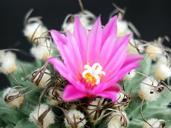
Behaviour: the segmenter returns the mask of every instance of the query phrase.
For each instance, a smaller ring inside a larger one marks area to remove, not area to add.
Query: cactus
[[[36,50],[35,54],[33,50],[31,51],[35,58],[35,62],[23,62],[15,57],[14,53],[10,52],[15,63],[11,62],[9,67],[6,63],[10,57],[4,58],[7,53],[6,50],[2,50],[2,56],[0,56],[0,60],[2,60],[2,64],[0,69],[4,68],[1,72],[5,73],[10,82],[10,87],[0,92],[0,127],[5,128],[64,128],[66,127],[73,128],[87,127],[94,128],[165,128],[163,127],[171,128],[171,117],[170,104],[169,104],[171,95],[169,83],[169,79],[171,75],[171,70],[169,66],[170,59],[165,47],[162,44],[161,38],[151,42],[145,43],[139,39],[132,38],[129,44],[129,51],[144,56],[139,68],[127,74],[119,83],[123,87],[116,102],[112,102],[111,100],[99,97],[84,98],[80,100],[72,102],[66,102],[62,99],[62,95],[64,88],[68,82],[64,77],[54,70],[52,66],[47,63],[47,57],[54,56],[60,58],[60,54],[56,51],[52,40],[49,34],[43,31],[47,30],[39,18],[34,17],[28,20],[28,22],[34,20],[36,21],[35,25],[28,24],[36,30],[30,38],[30,32],[32,32],[27,23],[25,27],[30,30],[24,30],[26,36],[29,35],[29,40],[33,42],[33,46],[35,49],[37,45],[45,48]],[[86,18],[90,15],[95,21],[95,16],[88,11],[84,14],[78,13],[82,20],[82,22],[85,22],[85,27],[88,22]],[[74,30],[72,21],[67,27],[66,18],[63,26],[64,32],[69,31],[70,27]],[[41,26],[38,32],[39,32],[34,39],[39,22]],[[88,25],[88,29],[91,29],[93,22],[92,20]],[[134,32],[130,30],[120,30],[123,32]],[[121,25],[128,25],[125,20]],[[159,65],[162,64],[168,68],[163,68]],[[37,36],[43,35],[39,40]],[[13,63],[15,68],[11,68]],[[50,53],[46,53],[48,49]],[[41,57],[36,57],[40,54]],[[41,28],[43,28],[42,32],[41,34]],[[136,40],[139,44],[135,43]],[[168,52],[171,49],[167,49]],[[127,27],[123,29],[128,29]]]

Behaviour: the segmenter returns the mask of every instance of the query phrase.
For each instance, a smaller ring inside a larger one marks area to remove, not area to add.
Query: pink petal
[[[93,89],[93,93],[98,94],[96,93],[103,92],[105,89],[105,91],[109,90],[113,90],[114,92],[118,92],[122,89],[121,88],[118,84],[114,83],[110,84],[107,84],[107,81],[106,83],[102,83],[99,85],[98,85]]]
[[[112,53],[115,49],[116,45],[116,38],[115,38],[112,36],[111,36],[107,38],[102,48],[99,57],[100,55],[99,60],[99,61],[103,67],[110,61],[111,56],[113,56]]]
[[[87,63],[89,63],[91,65],[97,61],[97,58],[99,55],[101,44],[102,32],[102,28],[100,16],[96,21],[92,29],[89,34],[88,41],[87,57]]]
[[[79,48],[78,44],[75,39],[71,33],[67,33],[68,41],[68,45],[67,43],[68,47],[67,46],[68,50],[66,48],[66,51],[68,51],[68,55],[70,55],[70,59],[71,59],[75,69],[76,69],[77,74],[74,75],[78,75],[81,71],[83,67],[83,62],[80,49]]]
[[[137,61],[143,60],[143,56],[139,55],[128,55],[128,56],[123,65],[121,66],[124,67],[128,65],[128,64],[133,63]]]
[[[115,39],[117,32],[117,16],[116,16],[112,18],[111,18],[104,28],[103,31],[103,36],[102,41],[104,44],[106,40],[109,36],[113,36]]]
[[[122,39],[116,43],[118,43],[118,46],[114,47],[117,49],[112,49],[115,51],[112,53],[113,55],[111,58],[109,63],[104,67],[104,71],[106,72],[105,78],[109,78],[111,74],[114,74],[118,72],[120,68],[123,64],[127,56],[127,47],[129,39],[129,35],[125,36],[124,38],[120,38]]]
[[[70,77],[70,73],[68,71],[66,67],[62,62],[57,59],[53,57],[52,57],[48,59],[48,61],[51,65],[52,64],[56,71],[57,71],[66,79],[70,82],[76,81],[74,80]]]
[[[120,91],[120,89],[116,89],[116,88],[114,85],[112,89],[112,85],[110,88],[108,88],[105,90],[97,94],[97,96],[100,96],[104,98],[111,99],[114,103],[118,98],[118,94]],[[116,84],[116,86],[117,86],[117,85]]]
[[[128,64],[120,69],[120,71],[116,74],[112,76],[111,75],[111,80],[110,80],[106,83],[110,84],[115,83],[120,80],[124,78],[123,77],[133,69],[137,68],[139,66],[140,60],[137,60],[133,62]]]
[[[87,43],[87,35],[86,31],[80,22],[79,18],[77,16],[75,17],[74,26],[74,36],[76,40],[79,47],[80,52],[83,60],[83,63],[86,63],[86,57]]]
[[[65,35],[60,33],[61,32],[59,32],[55,30],[51,30],[50,33],[52,37],[52,38],[55,43],[57,47],[58,48],[58,43],[61,42],[64,44],[67,42],[66,39]],[[58,49],[58,50],[59,50],[60,49]]]
[[[67,85],[64,90],[63,95],[63,100],[67,102],[79,100],[78,99],[84,98],[86,95],[85,93],[77,89],[72,85]]]
[[[77,79],[78,71],[77,64],[75,64],[76,61],[74,60],[77,60],[74,55],[76,55],[72,53],[76,51],[69,45],[71,45],[70,43],[70,39],[69,41],[68,37],[66,37],[58,32],[54,30],[52,30],[51,33],[53,40],[54,40],[57,47],[60,53],[60,55],[61,55],[65,65],[67,68],[68,72],[70,72],[75,79]],[[80,55],[79,53],[78,55]]]

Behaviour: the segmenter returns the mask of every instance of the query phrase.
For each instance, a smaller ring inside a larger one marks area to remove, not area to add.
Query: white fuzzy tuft
[[[65,124],[65,125],[67,128],[71,128],[71,125],[77,123],[77,128],[83,128],[85,126],[86,122],[86,120],[84,114],[77,110],[73,109],[72,109],[68,111],[66,116],[64,120]]]
[[[154,101],[158,99],[160,95],[160,93],[156,91],[156,87],[158,86],[158,82],[155,78],[151,76],[152,77],[148,77],[143,80],[140,84],[140,88],[139,93],[140,98],[147,101]]]
[[[41,43],[38,45],[32,47],[30,51],[33,56],[37,59],[40,60],[44,60],[45,61],[50,57],[52,56],[52,51],[51,42],[50,41],[46,41],[48,42]]]
[[[121,111],[116,111],[114,112],[113,112],[109,118],[109,120],[108,125],[107,123],[108,128],[126,128],[128,126],[129,122],[128,118],[125,112]]]
[[[85,10],[82,12],[80,12],[76,14],[71,14],[67,15],[62,25],[62,30],[65,32],[69,32],[67,31],[72,32],[74,31],[74,17],[77,16],[80,18],[80,21],[85,28],[89,30],[91,29],[93,25],[96,18],[95,15],[90,12],[90,11]],[[71,21],[68,22],[69,18],[72,18]]]
[[[155,119],[155,118],[152,118],[147,121],[148,123],[145,122],[143,128],[164,128],[165,127],[165,121],[160,119]],[[148,124],[149,123],[149,124]]]
[[[43,37],[45,37],[47,35],[48,29],[44,26],[43,22],[39,19],[34,19],[34,21],[35,22],[31,23],[26,24],[26,25],[23,31],[24,35],[31,41],[34,43],[37,43],[36,39]]]
[[[14,53],[10,52],[11,51],[6,52],[3,50],[1,50],[0,53],[0,72],[2,72],[6,74],[12,73],[12,72],[16,71],[17,66],[16,65],[16,55]]]
[[[155,60],[164,53],[163,52],[163,51],[160,47],[150,44],[146,46],[148,47],[145,49],[145,52],[149,57],[150,58],[153,60]]]
[[[38,119],[45,111],[49,109],[49,106],[45,104],[41,104],[40,107],[38,106],[34,109],[35,110],[31,112],[29,116],[29,121],[30,121],[36,124],[37,126],[38,124]],[[44,118],[43,121],[43,128],[48,128],[50,125],[55,123],[55,116],[53,112],[52,111],[51,109]]]
[[[117,35],[119,36],[123,36],[127,34],[132,34],[131,30],[128,28],[128,23],[127,22],[122,20],[118,20],[117,23]]]
[[[165,64],[162,64],[158,63],[154,68],[154,75],[157,80],[164,80],[170,77],[171,77],[171,69],[169,68],[170,67]]]

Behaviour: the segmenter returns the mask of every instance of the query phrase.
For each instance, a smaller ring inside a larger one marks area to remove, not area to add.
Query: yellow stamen
[[[91,85],[92,86],[94,86],[100,83],[100,81],[105,74],[105,73],[106,72],[102,71],[102,67],[99,63],[95,63],[91,66],[89,65],[85,65],[84,67],[84,71],[82,73],[82,77],[84,78],[85,82]]]

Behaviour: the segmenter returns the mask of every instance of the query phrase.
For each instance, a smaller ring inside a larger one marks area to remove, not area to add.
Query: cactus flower
[[[65,35],[55,30],[51,30],[51,35],[62,58],[62,61],[54,57],[49,58],[48,60],[54,67],[64,78],[68,80],[69,84],[64,88],[63,97],[63,101],[74,101],[86,97],[101,97],[105,98],[110,99],[114,102],[117,100],[119,92],[122,90],[118,83],[126,74],[137,67],[139,63],[142,58],[140,55],[130,55],[127,49],[130,36],[131,35],[127,35],[120,37],[117,36],[117,16],[110,19],[106,26],[101,26],[101,19],[98,17],[93,27],[90,31],[85,29],[81,24],[79,18],[75,16],[74,27],[74,33],[66,33]]]

